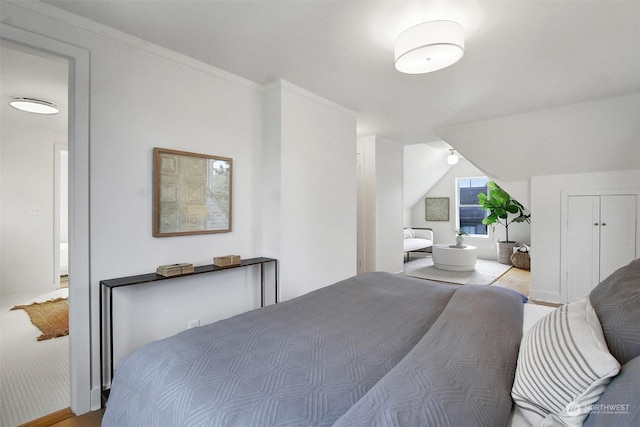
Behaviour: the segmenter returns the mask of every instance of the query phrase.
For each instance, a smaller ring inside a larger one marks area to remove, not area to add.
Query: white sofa
[[[408,261],[410,256],[410,252],[423,252],[427,249],[432,247],[434,242],[433,235],[433,230],[430,228],[405,228],[403,234],[404,234],[403,245],[403,250],[406,255],[406,261]]]

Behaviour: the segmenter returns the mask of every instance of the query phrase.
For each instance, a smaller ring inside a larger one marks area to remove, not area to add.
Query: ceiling
[[[126,1],[84,1],[50,0],[50,4],[194,58],[260,84],[281,78],[357,112],[359,135],[380,135],[403,144],[434,143],[443,139],[434,133],[434,129],[617,96],[640,91],[640,1],[578,1],[400,1],[194,1],[186,0]],[[406,75],[395,71],[393,45],[396,36],[411,25],[435,19],[454,19],[465,27],[466,52],[462,60],[452,66],[430,74]]]
[[[67,130],[68,116],[68,63],[64,60],[50,56],[46,56],[41,52],[36,53],[8,43],[3,42],[0,48],[0,73],[2,80],[0,87],[0,112],[2,116],[3,123],[10,123],[19,129],[23,126],[43,128],[53,131],[62,136],[60,141],[64,141]],[[36,98],[52,102],[60,107],[60,113],[53,115],[44,115],[28,113],[11,107],[8,103],[12,96]]]

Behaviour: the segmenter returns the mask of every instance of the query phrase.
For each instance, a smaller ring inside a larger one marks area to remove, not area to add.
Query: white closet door
[[[567,297],[569,303],[587,297],[593,287],[599,283],[599,257],[600,237],[599,230],[600,196],[568,196],[566,241],[568,245],[567,260]]]
[[[601,195],[600,212],[600,271],[599,277],[602,281],[617,269],[627,264],[636,258],[636,208],[637,204],[636,195]]]

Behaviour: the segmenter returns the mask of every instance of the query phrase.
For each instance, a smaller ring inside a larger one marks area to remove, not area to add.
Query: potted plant
[[[495,229],[495,224],[502,224],[505,228],[505,241],[498,241],[498,262],[505,264],[511,264],[510,258],[516,243],[509,240],[508,229],[510,224],[523,222],[530,223],[531,215],[526,213],[524,206],[514,199],[494,182],[488,182],[489,194],[478,194],[479,203],[483,209],[488,211],[489,215],[482,221],[483,224],[490,225]]]
[[[461,228],[455,230],[456,234],[456,242],[455,246],[458,247],[464,247],[463,243],[464,241],[464,236],[469,234],[466,231]]]

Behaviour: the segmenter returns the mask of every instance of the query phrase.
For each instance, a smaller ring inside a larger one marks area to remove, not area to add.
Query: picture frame
[[[154,147],[153,152],[153,237],[161,237],[232,232],[232,182],[233,162],[232,158]]]
[[[425,219],[428,221],[449,221],[449,197],[426,197],[425,200]]]

